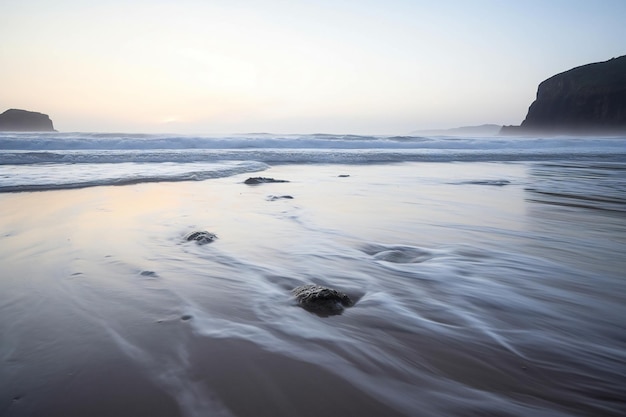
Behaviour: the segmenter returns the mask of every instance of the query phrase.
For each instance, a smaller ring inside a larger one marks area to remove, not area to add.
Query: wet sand
[[[284,184],[243,185],[246,175],[199,182],[153,184],[0,195],[0,363],[0,416],[362,416],[593,416],[617,416],[626,409],[618,388],[624,370],[623,279],[626,231],[619,198],[602,207],[577,207],[535,192],[543,186],[525,164],[402,164],[382,166],[278,166],[262,174],[292,181]],[[290,288],[310,282],[340,288],[359,301],[341,316],[320,318],[296,306],[290,296]],[[206,246],[184,241],[185,233],[199,229],[217,233],[218,240]],[[293,199],[269,201],[270,195],[292,195]]]

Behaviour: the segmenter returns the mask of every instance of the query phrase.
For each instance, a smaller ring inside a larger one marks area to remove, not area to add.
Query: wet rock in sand
[[[284,195],[280,196],[269,195],[267,198],[268,201],[274,201],[282,199],[293,199],[293,196],[288,195]]]
[[[511,184],[511,182],[507,180],[476,180],[472,181],[467,181],[460,184],[482,185],[499,186],[503,186]]]
[[[197,231],[189,234],[185,237],[185,240],[190,241],[195,241],[199,244],[205,244],[210,243],[217,239],[216,235],[207,231]]]
[[[298,287],[292,290],[294,296],[299,305],[308,311],[315,313],[322,316],[335,315],[341,314],[345,307],[349,307],[354,304],[348,295],[337,290],[317,285],[310,284]]]
[[[285,183],[290,181],[264,177],[250,177],[243,182],[246,184],[251,185],[255,185],[265,183]]]

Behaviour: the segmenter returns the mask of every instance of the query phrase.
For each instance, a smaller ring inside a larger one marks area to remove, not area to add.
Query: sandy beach
[[[623,1],[315,1],[114,1],[99,2],[20,0],[0,4],[0,417],[626,417],[626,7]]]
[[[65,190],[0,194],[0,335],[0,415],[5,416],[435,416],[564,416],[619,415],[626,412],[619,383],[624,374],[624,317],[626,226],[623,219],[624,200],[596,201],[591,193],[567,198],[543,192],[556,168],[533,163],[405,163],[381,165],[285,165],[272,167],[261,175],[291,182],[250,186],[243,184],[248,174],[195,182],[155,183]],[[297,307],[289,291],[308,282],[341,289],[358,302],[341,315],[323,318]],[[183,240],[193,230],[208,230],[219,238],[205,246]]]

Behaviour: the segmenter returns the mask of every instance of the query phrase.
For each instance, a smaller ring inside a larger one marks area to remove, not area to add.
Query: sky
[[[419,130],[486,124],[520,124],[542,80],[573,67],[626,55],[626,0],[533,0],[519,1],[497,0],[355,0],[311,1],[287,0],[109,0],[102,2],[71,0],[0,0],[0,111],[17,108],[47,113],[58,131],[176,133],[243,133],[248,132],[305,133],[404,134]]]

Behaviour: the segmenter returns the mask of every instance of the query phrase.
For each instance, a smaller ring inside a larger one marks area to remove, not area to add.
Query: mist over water
[[[401,416],[620,416],[626,413],[623,389],[626,372],[626,280],[626,158],[624,138],[485,138],[275,137],[243,138],[242,142],[266,141],[275,147],[174,148],[166,150],[138,145],[155,137],[101,135],[108,149],[60,150],[65,137],[41,135],[39,145],[3,145],[0,205],[0,314],[0,414],[10,416],[45,415],[119,415],[314,416],[318,415]],[[311,283],[342,289],[357,303],[341,315],[322,318],[297,307],[290,293],[294,287]],[[196,229],[213,231],[219,238],[207,246],[184,241],[184,235]],[[250,174],[285,179],[291,182],[248,186],[242,183]],[[42,151],[42,162],[9,162]],[[124,187],[104,187],[122,179],[136,184]],[[268,196],[292,195],[293,199],[272,201]],[[22,192],[31,186],[50,192]],[[51,190],[71,186],[85,189]],[[163,158],[141,163],[141,158]]]

